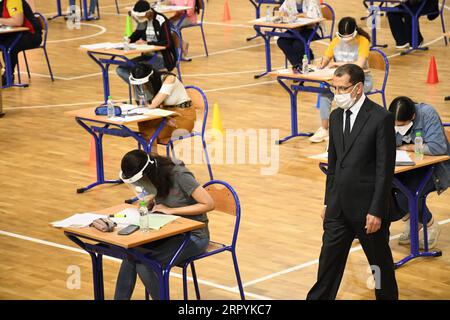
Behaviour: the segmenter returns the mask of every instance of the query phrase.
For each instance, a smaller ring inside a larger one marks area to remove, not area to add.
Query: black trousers
[[[42,40],[42,36],[40,31],[36,31],[34,34],[27,32],[23,32],[21,38],[14,48],[11,52],[10,56],[11,60],[11,70],[13,75],[16,66],[18,62],[18,55],[20,51],[36,48],[41,44]],[[16,39],[17,35],[13,33],[14,34],[7,34],[3,35],[0,39],[0,44],[8,48],[12,43]]]
[[[305,47],[302,41],[297,39],[279,37],[276,43],[286,56],[288,60],[293,66],[300,65],[302,62],[303,57],[305,53]],[[313,29],[302,28],[299,32],[304,39],[308,39],[313,31]],[[315,34],[312,40],[316,40],[320,38],[319,34]],[[309,52],[311,53],[310,57],[312,61],[314,57],[312,50]]]
[[[334,300],[337,294],[344,271],[347,259],[353,239],[357,236],[363,249],[368,261],[374,271],[374,276],[376,284],[375,294],[377,300],[394,300],[398,299],[398,289],[395,276],[393,257],[389,245],[389,232],[390,222],[383,221],[380,230],[371,234],[367,234],[365,228],[365,222],[361,222],[349,221],[342,213],[336,218],[329,218],[325,217],[323,226],[324,230],[323,237],[323,243],[319,260],[319,267],[317,281],[307,295],[307,300]]]
[[[391,32],[395,40],[397,46],[406,45],[404,44],[408,43],[412,46],[412,20],[411,16],[407,13],[397,12],[388,12],[387,16],[389,23]],[[419,43],[423,42],[423,37],[420,31],[420,24],[418,24],[418,35]],[[418,9],[418,5],[412,6],[410,5],[412,12],[416,12]]]

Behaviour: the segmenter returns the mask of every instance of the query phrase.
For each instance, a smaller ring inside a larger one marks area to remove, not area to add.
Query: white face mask
[[[398,133],[403,136],[408,132],[413,125],[413,124],[412,120],[409,124],[401,126],[395,126],[395,130],[397,134]]]
[[[355,84],[355,86],[350,93],[340,94],[335,94],[334,96],[334,100],[336,103],[337,107],[338,107],[345,110],[349,109],[354,105],[356,101],[356,97],[352,97],[351,95],[356,86]]]

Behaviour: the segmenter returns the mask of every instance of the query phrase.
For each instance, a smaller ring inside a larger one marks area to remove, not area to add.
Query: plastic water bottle
[[[423,139],[421,133],[422,132],[417,132],[414,140],[414,144],[415,156],[416,160],[422,160],[424,155]]]
[[[114,117],[115,115],[114,103],[111,96],[109,96],[107,102],[107,117],[110,118]]]
[[[139,216],[139,225],[141,232],[147,232],[149,231],[148,216],[148,209],[145,201],[141,201],[139,205],[139,210],[138,208]]]
[[[302,62],[302,72],[305,76],[306,75],[309,73],[309,63],[306,53],[303,57]]]
[[[143,108],[146,107],[147,103],[146,104],[146,99],[144,94],[140,94],[139,93],[138,98],[139,107]]]
[[[271,22],[272,18],[271,20],[272,14],[269,6],[267,6],[266,9],[266,22]]]

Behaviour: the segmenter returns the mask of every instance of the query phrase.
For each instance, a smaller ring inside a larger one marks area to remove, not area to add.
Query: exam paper
[[[403,166],[411,165],[415,165],[415,163],[410,157],[407,151],[401,150],[397,150],[396,153],[396,165],[405,165]]]
[[[63,220],[57,221],[50,223],[55,227],[59,228],[66,227],[78,227],[80,228],[89,226],[93,221],[99,218],[103,218],[107,217],[105,215],[89,213],[84,213],[80,214],[76,214],[70,217]]]

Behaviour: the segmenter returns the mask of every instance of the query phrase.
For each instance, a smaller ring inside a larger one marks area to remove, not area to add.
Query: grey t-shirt
[[[194,176],[185,166],[179,165],[175,165],[171,173],[172,186],[167,197],[163,198],[156,196],[156,204],[163,204],[169,207],[174,208],[192,205],[196,204],[197,202],[191,195],[200,185],[196,180]],[[192,231],[192,234],[200,238],[209,238],[208,221],[207,214],[191,215],[182,216],[191,219],[205,223],[205,227],[203,228]]]

